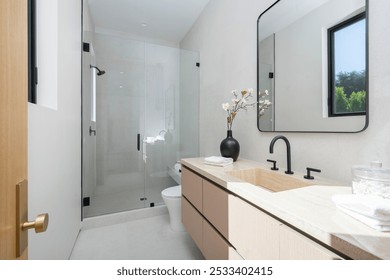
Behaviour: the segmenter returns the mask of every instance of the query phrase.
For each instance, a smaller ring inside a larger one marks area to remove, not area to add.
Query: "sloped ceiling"
[[[91,16],[97,28],[112,30],[133,34],[139,36],[167,41],[175,43],[179,43],[184,37],[201,13],[206,5],[208,4],[209,0],[88,0]]]

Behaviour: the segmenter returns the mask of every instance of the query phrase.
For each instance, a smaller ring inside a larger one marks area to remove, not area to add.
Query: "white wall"
[[[219,144],[226,135],[226,116],[220,104],[231,100],[231,89],[252,87],[256,89],[256,26],[258,16],[275,1],[272,0],[211,0],[198,20],[182,42],[181,47],[192,50],[200,51],[201,58],[200,103],[200,138],[201,156],[219,155]],[[303,172],[307,166],[323,169],[322,176],[349,183],[351,179],[350,169],[353,164],[366,164],[375,159],[381,160],[385,166],[390,166],[390,111],[388,107],[390,103],[390,63],[390,47],[390,33],[384,31],[390,28],[388,17],[390,10],[390,1],[384,0],[370,1],[369,9],[370,23],[370,55],[370,83],[369,87],[370,101],[369,107],[370,125],[364,132],[356,134],[308,134],[286,133],[292,145],[292,170]],[[233,128],[233,136],[239,140],[241,147],[240,158],[246,158],[265,163],[267,158],[275,158],[282,167],[286,167],[286,149],[281,141],[276,144],[274,155],[269,155],[269,143],[276,133],[262,133],[257,130],[255,109],[247,113],[241,111],[235,121]]]
[[[88,1],[86,0],[84,1],[83,2],[83,31],[87,31],[94,32],[95,30],[95,25],[91,16],[90,10],[89,8]]]
[[[58,10],[52,12],[58,15],[58,28],[54,38],[58,37],[58,76],[41,76],[40,79],[48,79],[57,78],[57,84],[55,90],[47,94],[57,94],[57,109],[53,110],[37,105],[29,104],[29,137],[28,141],[29,157],[29,218],[34,219],[39,213],[48,212],[50,217],[49,226],[46,233],[36,234],[32,231],[29,232],[29,259],[68,259],[81,225],[81,90],[81,1],[77,0],[57,1]],[[54,34],[46,34],[50,36]]]
[[[58,1],[46,0],[36,1],[36,15],[37,19],[36,23],[37,35],[36,33],[37,60],[38,74],[37,97],[37,104],[53,109],[57,110],[57,94],[56,90],[57,86],[58,56],[58,22],[57,18],[58,10]],[[47,76],[50,76],[50,79],[46,79]]]

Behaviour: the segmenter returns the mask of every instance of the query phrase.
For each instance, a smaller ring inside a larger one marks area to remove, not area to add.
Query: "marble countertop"
[[[225,188],[236,195],[252,203],[261,209],[276,217],[286,224],[290,225],[353,259],[390,259],[390,233],[377,231],[358,221],[339,210],[332,201],[331,197],[336,194],[346,194],[351,193],[351,186],[341,186],[334,182],[324,179],[314,179],[311,186],[278,192],[272,192],[264,188],[253,185],[227,174],[231,171],[258,168],[269,169],[270,166],[239,158],[234,164],[224,167],[211,166],[203,163],[204,158],[181,159],[182,164],[208,179]],[[304,174],[296,173],[290,176],[302,179]],[[284,174],[284,169],[272,172]]]

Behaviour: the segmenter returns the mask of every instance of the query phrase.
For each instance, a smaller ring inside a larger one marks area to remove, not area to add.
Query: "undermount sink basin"
[[[304,179],[300,179],[287,175],[279,173],[272,171],[265,170],[260,168],[255,169],[241,170],[230,171],[226,173],[230,175],[241,180],[252,184],[261,187],[265,188],[271,191],[276,192],[284,191],[309,186],[314,184],[309,181],[305,181]]]

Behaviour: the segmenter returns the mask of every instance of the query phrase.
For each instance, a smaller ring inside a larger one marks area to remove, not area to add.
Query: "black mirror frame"
[[[361,130],[357,131],[346,132],[342,131],[282,131],[278,130],[272,131],[263,131],[260,129],[259,106],[257,106],[257,115],[256,113],[257,121],[257,127],[260,132],[269,133],[276,133],[274,132],[283,133],[338,133],[336,134],[342,133],[346,133],[351,134],[363,132],[368,127],[369,123],[369,0],[365,0],[366,24],[366,96],[367,100],[366,101],[366,119],[365,126]],[[277,0],[263,12],[260,15],[257,20],[257,26],[256,30],[257,32],[256,36],[257,40],[257,89],[257,102],[259,102],[259,94],[258,94],[260,86],[259,85],[259,25],[259,20],[265,13],[271,9],[278,3],[283,0]]]

